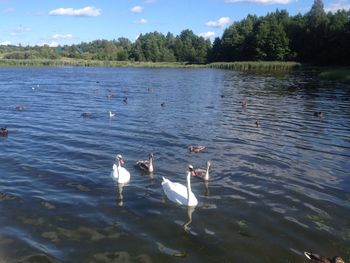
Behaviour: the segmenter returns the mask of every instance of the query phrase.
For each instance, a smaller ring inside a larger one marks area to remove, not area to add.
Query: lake
[[[252,74],[212,69],[164,69],[63,67],[59,68],[0,68],[0,126],[9,128],[9,135],[0,139],[0,262],[305,262],[304,251],[311,251],[330,256],[340,255],[347,261],[350,257],[350,86],[319,80],[312,71],[297,71],[281,76]],[[173,181],[185,184],[187,166],[204,167],[207,160],[212,160],[209,184],[192,177],[191,187],[199,202],[195,209],[178,206],[165,197],[161,184],[163,176]],[[122,154],[125,160],[125,167],[131,174],[131,182],[120,188],[110,175],[117,154]],[[150,152],[154,154],[154,174],[148,175],[135,168],[136,160],[147,159]],[[188,145],[206,145],[202,153],[189,153]],[[324,113],[321,118],[313,115],[320,111]],[[116,116],[109,118],[109,111],[115,112]],[[247,101],[247,107],[240,105],[243,100]]]

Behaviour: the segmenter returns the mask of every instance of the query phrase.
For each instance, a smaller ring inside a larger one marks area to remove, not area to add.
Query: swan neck
[[[153,172],[153,159],[152,156],[149,160],[149,172]]]
[[[208,181],[209,179],[209,167],[211,166],[207,165],[206,172],[204,178],[204,180]]]
[[[188,205],[190,204],[190,200],[191,194],[190,196],[191,190],[191,184],[190,180],[191,176],[191,172],[188,172],[187,177],[187,193]]]

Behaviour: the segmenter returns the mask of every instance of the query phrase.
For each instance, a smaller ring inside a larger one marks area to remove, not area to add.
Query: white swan
[[[163,190],[168,199],[172,200],[171,201],[181,205],[188,206],[197,206],[198,202],[196,197],[192,191],[191,190],[191,182],[190,184],[191,175],[194,174],[193,166],[189,165],[189,169],[187,175],[187,187],[179,183],[175,183],[163,177],[163,181],[162,184]]]
[[[114,179],[117,180],[118,184],[124,184],[129,182],[130,180],[130,174],[123,166],[122,168],[122,164],[124,164],[124,161],[122,155],[119,154],[116,156],[117,164],[113,164],[113,171],[112,171]]]

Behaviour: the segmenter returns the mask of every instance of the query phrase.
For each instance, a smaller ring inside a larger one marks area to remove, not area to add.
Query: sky
[[[47,45],[52,46],[77,44],[83,42],[88,42],[99,39],[111,40],[125,37],[134,42],[140,34],[157,31],[165,34],[169,31],[176,36],[186,29],[192,30],[195,34],[213,41],[215,37],[221,37],[224,29],[234,22],[242,20],[249,14],[254,14],[258,16],[263,16],[278,9],[288,11],[289,15],[304,14],[310,10],[314,0],[73,0],[0,0],[0,45]],[[339,9],[350,10],[350,0],[323,0],[325,10],[333,12]]]

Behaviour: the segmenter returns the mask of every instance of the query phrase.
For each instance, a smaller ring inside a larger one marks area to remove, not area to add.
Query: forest
[[[198,36],[188,29],[182,31],[179,35],[175,36],[170,32],[165,35],[159,32],[153,32],[142,34],[133,42],[126,38],[122,37],[112,40],[96,40],[88,43],[84,43],[54,47],[45,46],[26,46],[4,45],[0,46],[0,59],[54,59],[67,58],[91,60],[144,62],[185,62],[191,64],[203,64],[215,62],[254,61],[295,61],[317,65],[350,65],[350,11],[340,10],[335,13],[325,12],[322,0],[314,0],[312,7],[306,14],[290,16],[286,10],[277,10],[264,16],[258,17],[254,15],[249,15],[244,19],[234,23],[225,29],[221,37],[217,37],[213,42]]]

